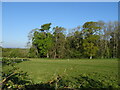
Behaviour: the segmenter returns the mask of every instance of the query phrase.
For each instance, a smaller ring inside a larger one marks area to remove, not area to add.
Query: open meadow
[[[56,60],[52,59],[30,59],[30,61],[25,61],[18,64],[18,67],[25,72],[29,72],[28,73],[30,77],[35,83],[46,82],[54,78],[59,74],[60,75],[65,75],[66,77],[77,76],[81,74],[82,73],[87,73],[87,74],[95,72],[101,74],[101,75],[110,76],[113,78],[119,79],[118,78],[118,63],[117,59],[95,59],[91,60],[87,59],[60,59]]]

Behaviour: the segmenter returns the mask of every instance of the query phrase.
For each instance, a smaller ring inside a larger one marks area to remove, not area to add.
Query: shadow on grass
[[[24,61],[31,61],[28,59],[11,59],[3,58],[1,62],[0,63],[2,63],[3,66],[6,65],[14,64],[23,62]]]

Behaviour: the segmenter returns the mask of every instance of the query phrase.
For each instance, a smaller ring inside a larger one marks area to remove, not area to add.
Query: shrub
[[[118,81],[114,79],[109,77],[106,78],[106,76],[98,74],[99,73],[93,73],[91,74],[80,74],[80,75],[76,77],[66,78],[65,76],[61,76],[59,75],[55,78],[54,79],[47,82],[48,83],[33,84],[29,85],[25,85],[25,89],[27,90],[30,89],[28,90],[32,89],[31,90],[48,89],[57,90],[61,89],[59,90],[64,89],[62,90],[67,89],[73,90],[76,89],[74,90],[78,89],[76,90],[81,89],[90,89],[88,88],[100,90],[102,89],[109,90],[109,89],[112,90],[120,89],[120,87],[117,82]],[[98,78],[95,78],[96,77]]]
[[[20,89],[24,87],[24,85],[27,85],[31,83],[32,82],[29,78],[28,80],[28,74],[27,73],[22,71],[18,68],[16,67],[14,62],[16,61],[14,60],[12,60],[3,58],[3,62],[2,60],[3,64],[3,67],[8,66],[6,67],[10,69],[6,70],[3,70],[2,75],[2,89]]]

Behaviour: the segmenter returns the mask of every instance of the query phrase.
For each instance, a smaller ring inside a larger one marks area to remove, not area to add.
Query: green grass
[[[97,72],[101,74],[101,75],[112,76],[110,77],[115,78],[117,79],[116,75],[118,75],[118,63],[117,59],[95,59],[91,60],[87,59],[69,59],[71,60],[65,59],[64,60],[60,59],[55,60],[53,59],[30,59],[30,61],[25,61],[21,63],[20,63],[16,65],[22,69],[20,70],[26,71],[24,72],[28,72],[29,76],[34,82],[35,83],[46,82],[56,77],[58,74],[67,76],[68,78],[72,76],[77,76],[82,73],[88,73],[88,74],[93,72]]]

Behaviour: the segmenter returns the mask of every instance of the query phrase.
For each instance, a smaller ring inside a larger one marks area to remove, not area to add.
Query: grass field
[[[56,77],[58,74],[63,75],[68,77],[68,78],[72,76],[77,76],[82,73],[86,73],[88,74],[93,72],[97,72],[102,75],[111,76],[113,78],[119,79],[118,78],[118,63],[117,59],[95,59],[91,60],[87,59],[69,59],[71,60],[66,59],[62,60],[63,59],[55,59],[57,60],[51,59],[30,59],[30,61],[25,61],[18,64],[16,65],[22,69],[20,70],[26,71],[24,72],[28,72],[29,76],[34,82],[34,83],[47,82],[47,81],[52,79]]]

